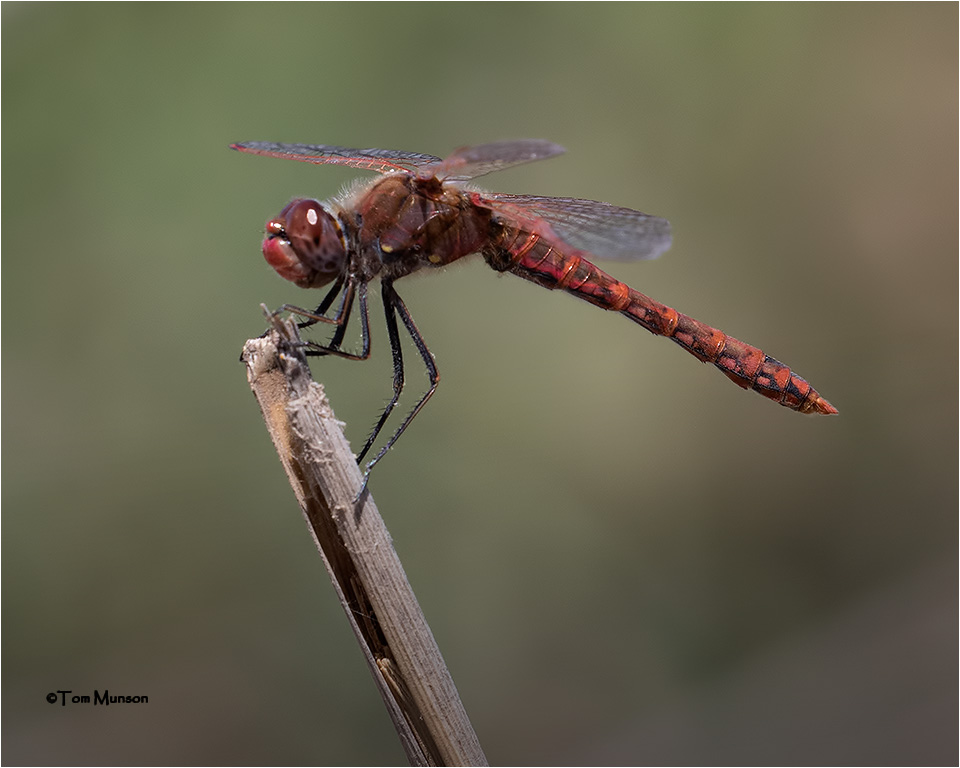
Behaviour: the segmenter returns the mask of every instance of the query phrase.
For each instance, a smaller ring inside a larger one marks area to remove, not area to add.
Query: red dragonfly
[[[712,363],[735,383],[802,413],[836,414],[838,410],[788,367],[757,349],[631,289],[591,263],[593,257],[618,260],[653,259],[671,246],[670,224],[662,218],[592,200],[481,192],[462,183],[491,172],[561,154],[564,148],[543,140],[520,140],[460,148],[445,159],[426,154],[380,149],[355,149],[336,146],[251,142],[230,145],[241,152],[319,164],[343,165],[384,174],[328,202],[296,198],[267,223],[262,249],[267,262],[283,277],[306,289],[333,285],[314,312],[288,305],[281,308],[306,318],[300,328],[322,322],[337,326],[328,345],[307,342],[307,354],[367,359],[370,352],[367,285],[379,277],[393,360],[393,395],[357,458],[362,463],[398,401],[405,380],[397,317],[413,340],[427,370],[430,386],[377,455],[365,466],[364,487],[372,467],[386,454],[434,392],[440,379],[436,364],[406,307],[394,288],[395,281],[415,271],[440,267],[476,252],[497,272],[509,272],[550,289],[560,289],[600,307],[623,314],[652,333],[670,338],[701,361]],[[358,298],[363,347],[359,355],[341,349],[354,299]],[[326,314],[338,295],[341,299],[332,317]]]

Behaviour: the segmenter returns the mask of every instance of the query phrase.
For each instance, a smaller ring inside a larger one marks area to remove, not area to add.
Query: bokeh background
[[[258,254],[263,222],[294,196],[330,197],[358,172],[238,155],[226,146],[245,139],[402,148],[442,155],[463,144],[522,137],[545,137],[568,147],[568,155],[483,179],[487,188],[600,199],[670,218],[676,245],[658,262],[605,265],[632,286],[782,358],[840,408],[839,417],[803,417],[737,389],[715,371],[624,319],[471,262],[397,285],[442,368],[437,396],[373,476],[372,489],[490,760],[498,764],[956,764],[957,756],[957,5],[348,4],[82,5],[2,4],[3,359],[3,762],[7,764],[401,764],[404,757],[273,452],[238,359],[242,343],[265,327],[258,304],[309,303],[316,298],[277,278]],[[390,392],[390,360],[382,320],[375,311],[373,361],[324,360],[313,365],[357,446]],[[47,692],[148,694],[147,706],[50,706]],[[411,358],[407,405],[426,383]]]

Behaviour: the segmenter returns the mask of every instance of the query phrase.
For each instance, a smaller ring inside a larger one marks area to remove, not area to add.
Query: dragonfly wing
[[[382,149],[359,149],[328,145],[289,144],[264,142],[244,142],[230,145],[232,149],[251,154],[290,159],[308,163],[341,165],[383,173],[400,172],[410,172],[424,167],[442,163],[441,158],[426,154]]]
[[[554,234],[573,247],[586,251],[600,258],[619,260],[654,259],[670,247],[672,239],[668,220],[630,209],[592,200],[492,193],[483,193],[476,196],[476,201],[498,213],[523,221],[535,229],[538,221],[546,223]]]
[[[474,178],[520,164],[552,157],[564,153],[565,149],[559,145],[543,140],[528,139],[491,143],[457,149],[440,164],[436,171],[438,177],[445,180],[460,181]]]

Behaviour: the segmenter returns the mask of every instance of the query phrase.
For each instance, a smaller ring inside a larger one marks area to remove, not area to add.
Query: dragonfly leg
[[[347,328],[354,299],[355,291],[355,281],[351,279],[347,282],[342,294],[339,306],[332,320],[337,325],[333,336],[328,344],[323,346],[328,349],[339,350]],[[334,293],[330,292],[325,298],[323,303],[317,308],[316,315],[322,317],[329,306],[329,300]],[[302,328],[315,321],[309,320],[298,326]]]
[[[382,285],[382,297],[384,308],[386,325],[393,359],[393,394],[366,441],[357,458],[358,464],[362,462],[378,436],[399,399],[404,385],[404,375],[403,356],[396,316],[396,305],[393,299],[396,295],[389,280],[383,280]]]
[[[320,322],[332,323],[338,321],[334,318],[326,318],[324,314],[343,285],[345,277],[342,275],[337,278],[332,288],[324,298],[320,305],[313,312],[291,304],[285,304],[270,313],[273,319],[285,311],[309,319],[297,323],[297,328],[302,329]],[[261,334],[259,338],[263,338],[270,332],[269,328]]]
[[[272,313],[277,315],[285,311],[307,319],[297,323],[298,330],[309,327],[319,322],[334,324],[340,324],[345,296],[341,298],[341,304],[336,315],[331,318],[325,316],[326,312],[343,287],[347,276],[342,273],[337,279],[318,307],[311,311],[292,304],[284,304]]]
[[[321,356],[332,355],[351,360],[366,360],[370,354],[370,340],[367,298],[367,284],[361,281],[357,287],[357,279],[350,278],[346,283],[340,305],[334,318],[320,318],[326,321],[336,323],[336,329],[330,342],[325,345],[318,344],[314,342],[304,342],[306,356]],[[352,308],[355,294],[359,299],[361,327],[362,349],[359,354],[344,351],[340,349],[346,331]]]
[[[439,382],[439,372],[433,357],[405,305],[393,287],[391,281],[385,281],[382,286],[383,290],[383,300],[394,363],[394,394],[358,457],[358,463],[362,462],[399,399],[404,383],[403,361],[396,316],[399,315],[400,319],[415,345],[426,367],[430,384],[427,390],[379,452],[364,468],[364,477],[358,498],[365,492],[371,470],[393,446],[435,391]]]

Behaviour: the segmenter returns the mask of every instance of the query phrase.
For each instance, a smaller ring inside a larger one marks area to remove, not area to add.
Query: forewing
[[[671,232],[668,220],[630,209],[592,200],[491,193],[481,193],[476,201],[497,212],[522,221],[535,228],[538,221],[545,222],[553,233],[569,245],[604,259],[625,260],[654,259],[671,246]]]
[[[251,154],[290,159],[308,163],[341,165],[383,173],[400,172],[410,172],[426,166],[442,163],[440,158],[427,154],[381,149],[359,149],[328,145],[289,144],[262,142],[245,142],[230,145],[232,149]]]
[[[436,170],[436,175],[442,179],[454,181],[470,179],[517,165],[556,156],[565,152],[564,148],[554,143],[543,140],[528,139],[491,143],[457,149],[440,164]]]

